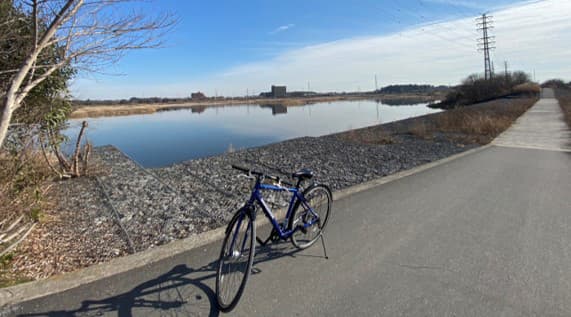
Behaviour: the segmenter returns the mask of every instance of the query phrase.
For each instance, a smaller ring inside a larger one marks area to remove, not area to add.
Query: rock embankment
[[[248,197],[251,184],[248,180],[236,176],[240,174],[231,168],[231,164],[238,164],[291,180],[290,173],[303,167],[315,170],[315,180],[330,185],[333,190],[341,189],[446,157],[467,149],[445,140],[433,140],[429,141],[400,135],[394,144],[378,145],[357,144],[345,141],[336,136],[315,137],[306,137],[212,157],[188,161],[157,169],[144,169],[113,147],[98,148],[96,154],[106,167],[107,174],[99,177],[99,182],[116,214],[134,251],[138,251],[207,230],[224,224]],[[287,201],[283,194],[269,194],[267,199],[272,207],[286,206]]]

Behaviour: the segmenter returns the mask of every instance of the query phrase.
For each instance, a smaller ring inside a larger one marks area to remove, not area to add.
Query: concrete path
[[[530,148],[561,151],[571,151],[571,131],[568,126],[564,121],[563,113],[555,97],[553,89],[543,89],[541,100],[522,116],[517,121],[514,125],[497,138],[494,142],[495,145],[502,146],[524,148]]]
[[[259,249],[255,260],[256,274],[252,274],[241,302],[232,315],[243,316],[571,316],[571,203],[569,196],[571,189],[571,152],[493,146],[478,152],[407,177],[336,201],[326,237],[330,260],[323,259],[320,244],[300,253],[286,243]],[[220,241],[135,270],[44,298],[18,304],[0,311],[1,316],[217,316],[214,293],[214,270],[220,247]]]

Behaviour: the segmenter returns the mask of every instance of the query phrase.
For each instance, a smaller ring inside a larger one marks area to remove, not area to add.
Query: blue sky
[[[342,1],[337,0],[241,1],[185,1],[164,0],[151,2],[132,3],[130,8],[153,14],[157,12],[174,12],[181,21],[165,39],[165,48],[130,52],[119,62],[104,71],[115,75],[82,75],[74,82],[72,91],[75,97],[97,99],[160,96],[185,96],[200,89],[208,94],[243,95],[248,91],[258,93],[273,83],[290,85],[293,89],[302,89],[309,80],[315,90],[330,91],[371,89],[371,77],[379,72],[380,85],[403,82],[422,82],[438,84],[456,84],[466,74],[480,71],[480,56],[475,49],[476,32],[473,18],[486,10],[498,14],[496,28],[498,36],[507,29],[516,30],[519,23],[525,23],[530,28],[542,23],[541,19],[529,20],[532,12],[541,9],[553,15],[555,6],[571,2],[567,0],[530,1],[488,0],[473,1],[465,0],[380,0]],[[501,49],[498,40],[497,63],[514,59],[514,66],[542,69],[540,61],[513,58],[509,55],[521,55],[521,51],[513,47]],[[417,49],[416,57],[424,57],[425,63],[402,58],[402,64],[415,65],[414,69],[385,67],[382,61],[397,61],[396,57]],[[566,22],[560,21],[562,28],[556,30],[564,40],[570,39],[564,34]],[[550,65],[547,75],[561,75]],[[432,77],[431,72],[445,73]],[[439,56],[445,57],[447,62],[440,61]],[[568,53],[568,47],[563,47],[564,53]],[[444,48],[447,54],[439,55]],[[379,57],[370,56],[375,51]],[[423,72],[418,68],[428,68]]]

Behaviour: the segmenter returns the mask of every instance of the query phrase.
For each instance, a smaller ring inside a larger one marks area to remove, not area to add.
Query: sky
[[[363,91],[375,89],[375,75],[379,87],[404,83],[456,85],[469,74],[483,72],[483,54],[477,51],[477,38],[482,35],[477,31],[475,18],[485,12],[493,16],[493,30],[496,42],[492,57],[496,71],[503,71],[506,60],[510,70],[523,70],[535,76],[538,82],[551,78],[571,79],[571,18],[571,0],[539,0],[531,1],[499,0],[294,0],[283,1],[263,0],[225,0],[191,1],[162,0],[130,3],[130,7],[121,10],[138,10],[150,15],[160,12],[176,13],[180,21],[166,37],[162,48],[128,52],[119,62],[98,73],[82,73],[72,82],[71,92],[76,99],[118,99],[134,97],[188,97],[192,92],[201,91],[207,95],[243,96],[268,91],[271,85],[287,85],[289,90],[309,90],[322,92]]]

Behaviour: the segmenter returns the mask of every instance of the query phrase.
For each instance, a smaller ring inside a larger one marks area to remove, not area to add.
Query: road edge
[[[174,241],[168,244],[130,255],[114,259],[107,262],[91,266],[72,272],[54,276],[44,280],[35,281],[0,289],[0,316],[12,306],[16,306],[18,303],[25,302],[70,290],[102,279],[107,278],[149,265],[194,249],[200,248],[216,241],[221,240],[224,236],[225,227],[221,227],[184,239]],[[333,193],[333,199],[338,200],[430,169],[450,162],[466,156],[480,152],[493,146],[492,143],[472,149],[432,162],[411,168],[400,172],[346,188]],[[258,221],[256,226],[261,226],[264,222]]]

